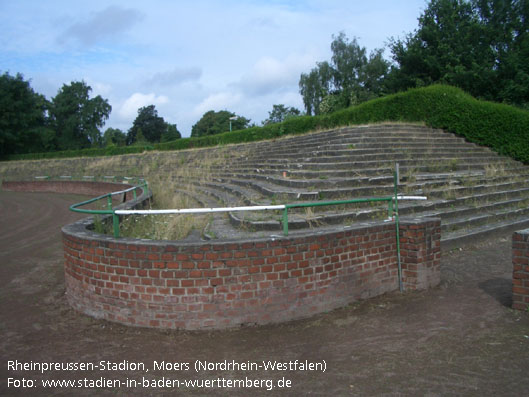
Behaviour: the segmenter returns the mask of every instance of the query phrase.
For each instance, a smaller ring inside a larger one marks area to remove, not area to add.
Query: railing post
[[[398,274],[399,288],[400,292],[403,292],[402,275],[401,258],[400,249],[399,222],[398,199],[398,189],[397,185],[398,183],[398,179],[397,170],[395,170],[394,177],[394,197],[395,201],[394,206],[395,220],[396,236],[397,254]],[[399,166],[397,164],[396,168]]]
[[[109,194],[107,197],[107,202],[108,210],[112,210],[112,196]]]

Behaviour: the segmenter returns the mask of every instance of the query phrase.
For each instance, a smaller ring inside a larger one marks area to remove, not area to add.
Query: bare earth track
[[[223,331],[201,332],[164,331],[127,327],[93,319],[75,312],[69,307],[65,297],[60,227],[78,217],[66,209],[80,197],[39,193],[19,193],[0,191],[0,395],[176,395],[247,395],[251,394],[312,395],[483,395],[522,396],[529,388],[529,314],[509,309],[511,281],[510,235],[483,241],[478,245],[443,253],[441,287],[418,293],[390,294],[308,319],[285,324]],[[292,388],[270,392],[265,389],[146,389],[139,388],[101,389],[44,389],[39,385],[42,379],[141,379],[143,375],[150,379],[212,379],[216,378],[291,379]],[[326,372],[292,371],[214,371],[198,374],[192,372],[153,372],[152,361],[191,362],[196,360],[248,362],[277,361],[285,362],[295,360],[326,363]],[[147,374],[137,371],[48,372],[7,370],[8,359],[23,362],[98,362],[102,360],[116,362],[143,362],[150,370]],[[8,387],[7,378],[34,379],[38,386],[30,390]]]

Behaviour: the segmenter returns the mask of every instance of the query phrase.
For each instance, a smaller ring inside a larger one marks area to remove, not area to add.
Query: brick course
[[[512,258],[513,268],[512,285],[513,301],[512,305],[513,309],[524,310],[529,310],[529,229],[525,229],[514,233],[512,237]]]
[[[186,243],[170,241],[149,241],[130,239],[115,239],[89,232],[84,224],[77,223],[63,228],[63,237],[65,257],[65,274],[68,300],[75,309],[95,317],[137,326],[164,328],[204,329],[287,321],[334,309],[360,299],[368,298],[398,289],[396,244],[394,223],[363,224],[346,230],[309,235],[232,242]],[[402,265],[405,289],[421,289],[435,286],[439,281],[440,243],[440,220],[405,220],[401,222],[400,234],[406,249],[402,251]]]

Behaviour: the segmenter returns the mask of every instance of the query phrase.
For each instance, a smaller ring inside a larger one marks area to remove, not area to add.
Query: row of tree
[[[112,108],[108,101],[100,96],[90,98],[91,87],[84,82],[75,82],[63,85],[56,96],[48,101],[43,95],[36,93],[20,74],[14,76],[4,73],[0,78],[0,156],[11,154],[80,149],[113,145],[119,146],[139,143],[171,141],[181,137],[176,125],[167,123],[158,114],[154,105],[139,108],[137,116],[127,134],[118,129],[108,128],[102,136],[101,129],[109,117]]]
[[[108,102],[99,96],[89,99],[90,88],[83,83],[74,83],[64,86],[50,102],[42,95],[34,92],[29,83],[19,74],[13,77],[6,73],[0,77],[0,155],[16,153],[38,152],[90,147],[100,140],[100,129],[110,114],[111,108]]]
[[[141,107],[131,127],[126,133],[117,128],[107,128],[102,135],[101,129],[110,115],[111,107],[107,100],[99,96],[90,98],[91,87],[84,82],[73,82],[62,87],[54,98],[47,100],[43,95],[36,93],[20,73],[15,76],[4,73],[0,78],[0,157],[11,154],[71,150],[112,145],[119,146],[173,141],[182,137],[176,125],[168,123],[159,115],[154,105]],[[255,124],[250,124],[251,120],[226,110],[206,112],[192,128],[191,137],[198,137],[221,133],[231,130],[245,129]],[[299,110],[281,105],[275,105],[264,124],[282,121],[286,118],[301,114]]]
[[[365,48],[360,46],[356,39],[348,40],[342,32],[334,38],[331,45],[332,55],[331,61],[320,62],[308,73],[302,74],[298,83],[306,114],[324,114],[383,95],[435,83],[443,83],[459,87],[478,98],[511,104],[529,109],[529,0],[431,0],[420,17],[418,29],[401,39],[390,38],[389,46],[393,63],[383,59],[383,49],[377,49],[367,56]]]

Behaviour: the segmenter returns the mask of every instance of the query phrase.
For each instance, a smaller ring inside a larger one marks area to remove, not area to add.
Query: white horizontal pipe
[[[163,214],[206,213],[221,212],[242,211],[265,210],[280,210],[285,209],[285,205],[273,205],[269,206],[257,206],[235,207],[213,208],[205,208],[183,209],[175,209],[153,210],[116,210],[115,213],[119,215],[130,215],[134,214],[138,215]]]
[[[396,197],[400,200],[427,200],[427,197],[423,196],[398,196]]]
[[[256,206],[234,207],[206,208],[182,209],[173,209],[151,210],[116,210],[115,213],[119,215],[134,215],[169,214],[182,214],[203,213],[224,212],[270,210],[284,210],[286,205],[272,205],[270,206]],[[420,196],[397,196],[399,200],[426,200],[428,197]],[[118,192],[112,194],[118,194]]]

